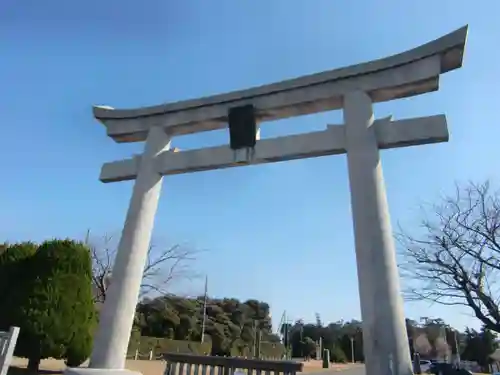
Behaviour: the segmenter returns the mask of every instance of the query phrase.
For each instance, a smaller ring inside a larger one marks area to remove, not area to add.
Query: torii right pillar
[[[356,254],[363,333],[363,344],[366,368],[366,375],[409,375],[413,374],[400,289],[394,242],[383,175],[374,123],[372,101],[367,93],[358,91],[344,95],[344,121],[346,129],[346,145]]]

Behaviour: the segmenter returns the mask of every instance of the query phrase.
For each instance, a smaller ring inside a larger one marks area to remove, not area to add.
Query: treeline
[[[255,300],[249,300],[242,302],[235,298],[213,299],[209,298],[206,302],[206,317],[203,325],[204,297],[192,298],[185,298],[169,295],[143,301],[138,305],[135,322],[135,329],[140,331],[141,336],[201,342],[204,324],[204,342],[211,342],[211,355],[244,355],[253,354],[254,350],[259,349],[262,355],[268,357],[280,357],[283,353],[283,348],[280,344],[280,338],[272,332],[269,304]],[[260,348],[254,347],[260,342]]]
[[[444,320],[425,317],[421,317],[420,322],[408,319],[406,321],[406,327],[409,339],[410,350],[412,354],[419,353],[422,359],[445,359],[454,358],[458,355],[463,360],[476,361],[480,366],[485,367],[491,363],[490,356],[498,347],[497,340],[497,334],[489,330],[484,327],[479,331],[470,328],[466,328],[465,332],[461,332],[448,325]]]
[[[306,323],[301,320],[275,328],[278,332],[272,330],[269,305],[263,301],[251,300],[243,302],[233,298],[217,299],[207,299],[204,342],[211,342],[211,355],[252,355],[255,348],[257,335],[261,335],[262,342],[260,352],[263,357],[281,357],[287,349],[292,357],[314,357],[320,341],[322,349],[330,349],[331,361],[340,362],[354,361],[359,362],[364,361],[362,323],[356,320],[342,321],[324,324],[318,314],[314,323]],[[484,368],[491,362],[489,356],[497,349],[496,334],[486,329],[479,331],[468,329],[464,332],[459,332],[441,319],[423,317],[418,321],[406,319],[406,326],[411,356],[418,352],[423,359],[450,360],[459,353],[462,359],[476,362]],[[143,338],[150,337],[189,341],[200,343],[202,334],[204,297],[186,298],[170,295],[144,301],[138,305],[135,323],[135,328]]]
[[[409,340],[409,346],[412,357],[415,353],[419,353],[422,359],[452,360],[459,354],[461,360],[475,361],[482,367],[486,369],[492,361],[490,355],[498,348],[497,337],[495,333],[485,328],[479,331],[468,328],[463,332],[458,331],[441,319],[423,317],[418,321],[406,319],[406,328]],[[318,314],[315,323],[304,323],[301,319],[292,324],[284,325],[281,330],[283,335],[287,337],[294,357],[311,357],[315,355],[317,345],[321,340],[323,349],[329,349],[332,361],[338,362],[353,361],[364,361],[363,338],[361,322],[356,320],[348,321],[340,321],[327,324],[323,324]]]
[[[364,361],[363,340],[361,322],[356,320],[335,322],[324,325],[321,320],[318,314],[315,323],[306,323],[302,320],[298,320],[293,324],[284,324],[281,328],[281,332],[288,347],[290,347],[292,357],[315,357],[317,348],[321,340],[321,348],[330,350],[330,359],[335,362],[358,361]]]
[[[92,274],[91,261],[88,248],[80,243],[69,240],[53,240],[38,244],[29,242],[16,244],[0,244],[0,330],[8,330],[10,326],[20,326],[20,333],[17,343],[15,355],[29,359],[29,369],[37,370],[41,359],[51,357],[59,359],[65,358],[68,365],[78,366],[88,358],[92,347],[92,335],[96,325],[96,314],[92,296],[91,280]]]

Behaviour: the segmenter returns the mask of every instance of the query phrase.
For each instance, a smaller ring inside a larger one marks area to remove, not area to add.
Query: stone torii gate
[[[373,103],[408,97],[438,90],[439,75],[461,67],[467,34],[466,26],[436,40],[409,51],[383,59],[231,93],[151,107],[127,110],[116,110],[109,107],[94,107],[94,116],[106,126],[108,136],[117,142],[145,142],[144,154],[128,159],[104,164],[100,177],[101,182],[113,182],[136,179],[113,271],[113,280],[100,316],[100,321],[88,370],[71,368],[66,371],[70,374],[124,374],[124,364],[140,286],[159,198],[163,176],[183,173],[346,153],[350,188],[367,375],[410,375],[412,371],[391,226],[379,152],[383,149],[449,141],[445,115],[398,120],[390,118],[374,120]],[[343,108],[344,125],[329,125],[323,131],[259,140],[259,124],[267,121]],[[175,136],[229,127],[230,145],[176,152],[170,149],[171,139]]]

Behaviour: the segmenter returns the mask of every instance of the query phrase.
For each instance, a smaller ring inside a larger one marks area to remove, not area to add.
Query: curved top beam
[[[258,120],[263,121],[341,108],[343,94],[354,89],[363,90],[369,93],[374,102],[378,102],[420,94],[438,89],[438,75],[461,67],[463,58],[468,28],[464,27],[433,41],[408,51],[388,57],[364,63],[243,90],[201,98],[136,109],[114,109],[109,107],[97,106],[93,107],[94,116],[107,126],[109,136],[120,142],[129,142],[144,140],[148,127],[162,125],[174,134],[184,134],[216,129],[227,126],[227,110],[231,107],[247,104],[255,105]]]

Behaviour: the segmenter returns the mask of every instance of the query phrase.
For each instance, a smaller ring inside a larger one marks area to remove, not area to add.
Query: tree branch
[[[425,219],[421,222],[419,235],[413,235],[400,229],[396,236],[402,260],[400,266],[402,277],[406,284],[405,297],[409,300],[426,300],[446,305],[464,305],[470,307],[477,318],[493,331],[500,332],[500,314],[498,308],[500,291],[496,285],[500,271],[500,245],[497,239],[500,226],[500,200],[497,192],[491,192],[489,183],[479,184],[470,183],[464,187],[456,186],[455,196],[444,197],[440,205],[432,205],[425,210]]]
[[[143,275],[143,280],[140,291],[140,297],[143,298],[150,294],[163,295],[168,294],[167,290],[174,281],[185,279],[190,280],[198,275],[193,271],[192,265],[196,260],[199,251],[191,248],[184,247],[178,244],[170,247],[162,248],[151,244],[148,250],[148,255]],[[95,302],[104,302],[106,298],[106,291],[111,277],[112,269],[116,255],[117,249],[117,244],[112,236],[106,235],[94,240],[90,239],[90,231],[88,231],[85,242],[89,246],[92,263],[92,280],[94,288],[94,294]]]

